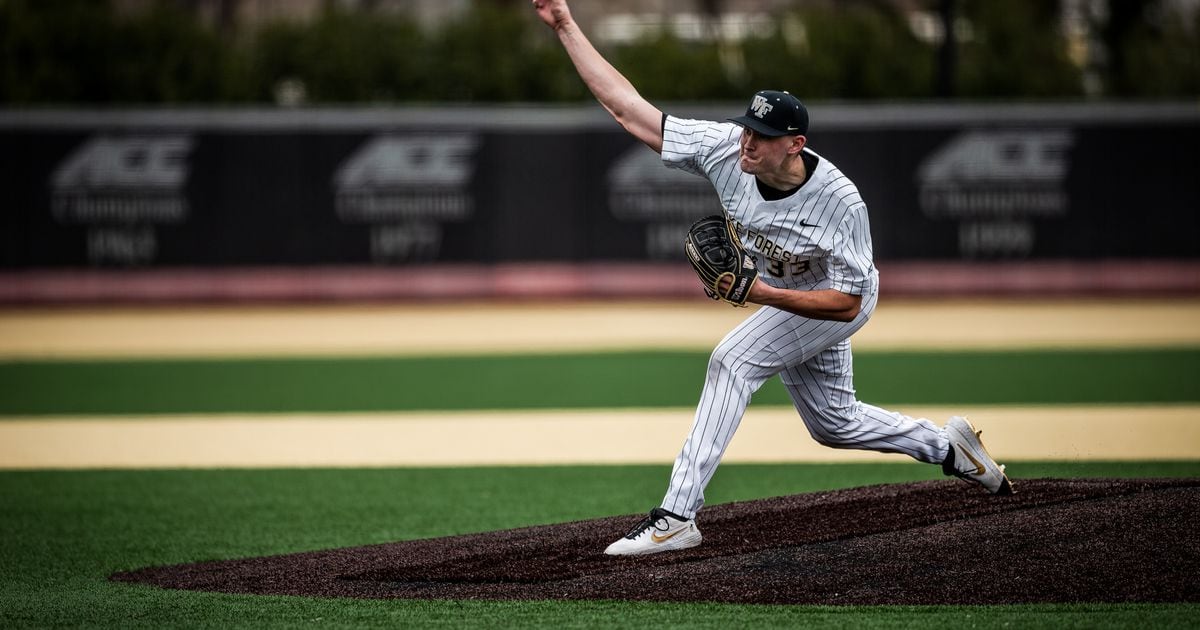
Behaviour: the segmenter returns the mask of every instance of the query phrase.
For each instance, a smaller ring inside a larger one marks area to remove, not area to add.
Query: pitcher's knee
[[[710,355],[707,368],[709,382],[715,383],[728,381],[740,390],[752,392],[757,390],[766,380],[779,372],[780,367],[774,354],[761,348],[751,339],[736,339],[725,341],[717,346]]]
[[[708,369],[710,374],[714,374],[723,372],[738,373],[740,368],[744,363],[739,357],[745,353],[732,344],[723,344],[716,347],[710,356],[708,364]]]
[[[861,422],[856,418],[851,409],[838,409],[828,408],[816,413],[815,423],[810,422],[809,427],[812,437],[821,445],[837,448],[853,447],[861,442],[862,434]]]
[[[710,356],[709,363],[710,368],[717,367],[736,372],[746,372],[752,370],[768,370],[776,374],[782,367],[776,365],[775,354],[762,345],[760,340],[743,336],[732,336],[727,338],[715,347]]]

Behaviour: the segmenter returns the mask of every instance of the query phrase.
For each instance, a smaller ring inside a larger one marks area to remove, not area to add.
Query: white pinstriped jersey
[[[676,460],[661,508],[691,519],[704,504],[704,491],[734,435],[754,392],[770,378],[780,377],[810,434],[821,443],[835,447],[903,453],[923,462],[944,462],[950,445],[946,433],[927,419],[910,417],[857,401],[854,389],[850,337],[868,322],[878,302],[878,274],[873,264],[867,209],[855,185],[827,160],[805,148],[809,177],[799,189],[780,199],[765,200],[753,175],[743,173],[739,166],[741,127],[732,124],[665,117],[663,124],[662,160],[669,166],[705,177],[714,185],[726,213],[747,249],[757,257],[761,279],[774,287],[796,289],[832,289],[863,296],[858,314],[849,322],[809,318],[771,307],[761,307],[723,338],[710,356],[704,386],[691,430]]]
[[[758,189],[755,176],[743,173],[739,165],[741,127],[734,124],[682,119],[667,115],[663,129],[662,161],[668,166],[706,177],[716,189],[728,219],[732,220],[745,249],[757,257],[760,279],[777,288],[800,289],[834,289],[852,295],[870,295],[878,290],[878,274],[874,266],[867,208],[853,182],[831,163],[808,149],[803,150],[819,158],[819,164],[799,190],[781,200],[765,200]]]

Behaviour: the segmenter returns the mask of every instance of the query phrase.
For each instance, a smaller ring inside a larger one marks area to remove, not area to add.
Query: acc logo
[[[1074,138],[1070,129],[1046,128],[1003,130],[969,130],[959,133],[921,163],[917,175],[921,212],[930,219],[958,221],[959,225],[959,251],[967,257],[989,256],[1024,257],[1032,254],[1036,238],[1036,221],[1063,217],[1069,212],[1069,199],[1065,185]]]
[[[188,160],[194,141],[187,135],[103,135],[90,138],[59,163],[50,178],[50,212],[57,223],[64,225],[83,226],[86,231],[86,259],[92,265],[116,264],[135,265],[153,263],[157,256],[158,246],[155,224],[179,224],[186,220],[190,210],[185,189],[189,174]]]
[[[452,134],[389,134],[371,137],[341,164],[333,178],[336,214],[343,223],[371,225],[370,256],[377,262],[400,261],[423,261],[435,259],[441,249],[442,223],[467,221],[474,214],[474,197],[470,191],[479,139],[474,133]]]
[[[755,95],[750,108],[758,118],[763,118],[768,113],[773,110],[773,106],[768,102],[766,98],[760,95]]]
[[[480,140],[473,134],[408,135],[402,134],[381,134],[371,138],[341,165],[334,177],[335,184],[340,191],[353,189],[396,190],[433,186],[458,187],[468,183],[474,168],[474,154]]]
[[[1066,214],[1067,196],[1063,189],[1073,138],[1070,130],[1054,129],[1014,131],[966,131],[956,136],[923,161],[917,174],[922,212],[932,218],[997,218],[1056,217]]]
[[[188,175],[187,159],[193,144],[188,136],[138,136],[118,137],[102,135],[90,139],[61,162],[51,176],[52,210],[56,219],[65,224],[122,223],[171,223],[183,220],[187,213],[187,204],[182,194]]]

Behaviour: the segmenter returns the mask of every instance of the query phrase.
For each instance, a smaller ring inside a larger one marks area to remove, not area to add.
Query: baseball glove
[[[744,306],[754,283],[757,279],[756,258],[745,251],[729,223],[721,215],[712,215],[699,220],[691,226],[683,243],[688,260],[703,283],[706,294],[714,300],[723,300],[737,306]],[[727,277],[732,281],[725,292],[720,289],[721,280]]]

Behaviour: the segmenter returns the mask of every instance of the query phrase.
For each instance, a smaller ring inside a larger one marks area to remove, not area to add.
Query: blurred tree
[[[334,8],[323,11],[319,18],[307,24],[276,22],[261,29],[253,46],[251,62],[255,99],[272,101],[281,82],[299,82],[308,100],[316,102],[360,102],[417,100],[427,96],[427,76],[424,66],[428,44],[423,34],[414,22],[402,16],[361,12],[353,13]]]
[[[932,52],[928,45],[916,39],[902,14],[890,3],[855,5],[842,10],[841,15],[823,12],[812,16],[810,29],[814,52],[832,54],[838,62],[840,77],[838,95],[843,98],[909,98],[929,96],[934,68]]]
[[[1190,23],[1160,0],[1109,0],[1106,21],[1099,27],[1106,50],[1106,91],[1108,95],[1120,97],[1172,97],[1200,95],[1200,11],[1192,12]]]
[[[933,64],[931,49],[913,35],[902,15],[888,5],[855,4],[839,7],[813,8],[786,14],[780,21],[781,27],[774,37],[748,40],[744,43],[748,82],[741,90],[770,87],[792,91],[804,99],[825,98],[875,99],[880,98],[913,98],[929,96],[932,82]]]
[[[16,104],[33,103],[145,103],[237,100],[242,94],[233,51],[221,43],[220,39],[170,2],[156,3],[150,10],[125,17],[115,17],[108,3],[91,0],[58,0],[50,3],[33,0],[2,0],[0,4],[0,102]]]
[[[435,35],[424,65],[430,76],[429,98],[472,102],[555,101],[583,99],[588,92],[572,70],[570,62],[550,32],[529,16],[526,5],[494,0],[480,5],[447,24]]]
[[[189,14],[179,10],[170,3],[160,3],[145,13],[116,21],[115,39],[108,46],[108,85],[115,100],[125,102],[154,103],[222,102],[243,99],[245,95],[243,78],[237,70],[237,51],[225,43],[217,33],[201,25]]]
[[[105,5],[83,0],[56,3],[52,8],[32,0],[8,0],[0,4],[0,97],[6,103],[65,102],[95,100],[106,92],[105,77],[95,60],[105,53],[113,37],[114,26],[111,14]]]
[[[736,94],[739,101],[742,96],[736,86],[731,84],[723,72],[718,45],[706,42],[686,42],[665,30],[657,34],[615,49],[612,55],[613,64],[636,86],[641,94],[651,100],[689,100],[726,99]]]
[[[530,16],[526,0],[481,0],[449,22],[423,30],[409,14],[385,10],[395,3],[326,1],[314,20],[238,26],[235,0],[220,0],[213,27],[203,25],[199,0],[150,0],[148,9],[114,13],[108,0],[0,0],[0,104],[89,103],[93,104],[271,102],[283,94],[317,103],[462,101],[467,102],[585,101],[590,97],[551,33]],[[791,90],[806,99],[915,99],[948,95],[933,45],[916,38],[900,3],[884,0],[807,3],[776,16],[774,32],[730,40],[717,28],[729,1],[697,0],[708,21],[707,37],[686,41],[667,29],[632,44],[611,46],[610,58],[648,97],[657,100],[739,100],[752,90],[768,87]],[[1083,96],[1081,69],[1069,60],[1060,21],[1060,0],[999,2],[921,1],[929,9],[951,7],[968,27],[954,47],[941,51],[953,57],[953,95],[966,99],[1015,99],[1074,98]],[[1190,98],[1200,94],[1200,11],[1177,12],[1178,3],[1161,0],[1107,0],[1109,18],[1098,26],[1105,50],[1102,95],[1135,98]]]
[[[1068,58],[1065,40],[1060,30],[1059,2],[1040,1],[1036,2],[970,2],[963,5],[960,10],[971,26],[971,38],[960,43],[957,84],[959,96],[971,98],[1054,98],[1081,96],[1083,92],[1082,73]]]

